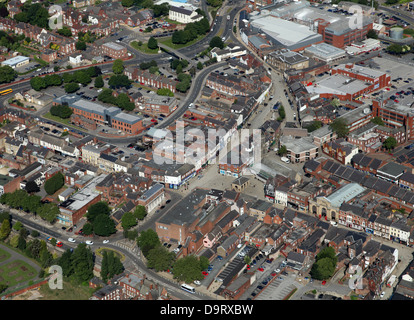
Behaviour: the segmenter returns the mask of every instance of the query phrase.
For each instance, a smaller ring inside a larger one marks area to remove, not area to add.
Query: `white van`
[[[289,158],[285,157],[281,157],[281,161],[285,162],[286,163],[290,163],[290,162]]]

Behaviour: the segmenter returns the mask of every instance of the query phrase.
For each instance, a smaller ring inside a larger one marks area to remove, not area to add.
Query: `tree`
[[[173,264],[175,258],[175,254],[163,246],[158,246],[150,250],[147,256],[147,267],[151,269],[155,269],[156,272],[163,271],[165,271],[171,268]]]
[[[310,125],[306,126],[306,128],[308,132],[312,132],[322,127],[322,122],[320,121],[313,121]]]
[[[218,36],[214,36],[211,40],[209,44],[211,48],[215,48],[216,47],[220,49],[223,49],[224,47],[224,43],[220,37]]]
[[[31,193],[36,193],[40,191],[40,189],[36,182],[33,180],[26,182],[25,190],[30,194]]]
[[[44,78],[40,77],[33,77],[35,78],[31,78],[30,82],[31,86],[34,90],[39,91],[47,87],[46,83]]]
[[[349,132],[349,129],[346,122],[343,118],[336,118],[329,126],[333,132],[335,132],[339,138],[343,138],[347,136]]]
[[[94,231],[93,228],[93,224],[89,222],[85,223],[82,229],[83,234],[88,235],[86,236],[91,235],[92,235]]]
[[[383,127],[384,123],[381,117],[378,116],[373,118],[372,117],[371,122],[378,125],[382,125]]]
[[[85,71],[81,70],[74,71],[75,81],[85,86],[91,82],[92,80],[90,75]]]
[[[106,214],[100,214],[94,219],[93,224],[93,230],[96,235],[101,236],[108,236],[116,232],[115,223],[113,219],[111,218]]]
[[[54,194],[56,191],[63,187],[65,178],[64,179],[64,175],[60,172],[58,172],[50,178],[45,182],[44,187],[45,191],[50,195]]]
[[[125,230],[129,230],[132,226],[133,227],[137,225],[137,219],[133,213],[131,212],[127,212],[122,216],[121,221],[122,228]]]
[[[383,143],[383,147],[388,150],[393,150],[397,145],[397,140],[393,137],[388,137]]]
[[[140,248],[144,256],[146,257],[151,249],[161,245],[161,243],[156,232],[151,229],[147,229],[149,230],[143,231],[141,232],[137,239],[137,244]]]
[[[367,33],[367,38],[378,39],[378,36],[376,32],[372,29],[370,29]]]
[[[124,268],[120,259],[113,251],[111,251],[103,250],[103,255],[100,274],[102,279],[105,283],[116,275],[117,275],[123,272]]]
[[[80,89],[79,85],[76,83],[73,82],[65,84],[64,88],[66,93],[71,93],[75,92]]]
[[[203,65],[201,61],[200,60],[197,64],[197,68],[198,70],[202,70],[203,69]]]
[[[69,106],[65,105],[53,105],[50,109],[50,113],[54,116],[61,117],[59,118],[65,119],[70,118],[71,114],[72,116],[73,111]]]
[[[337,260],[335,250],[331,247],[326,247],[320,251],[316,257],[316,260],[312,267],[310,273],[313,278],[319,280],[325,280],[331,277],[334,273],[336,268]]]
[[[57,33],[61,35],[66,37],[70,37],[72,36],[72,32],[71,31],[68,27],[64,26],[63,28],[57,30]]]
[[[127,7],[131,7],[134,3],[134,1],[132,0],[122,0],[121,2],[122,6]]]
[[[7,83],[11,82],[17,77],[17,73],[14,69],[9,66],[3,66],[1,67],[0,68],[0,83]]]
[[[139,205],[135,208],[134,212],[134,216],[139,220],[143,220],[147,214],[146,208],[144,206],[140,205]]]
[[[285,145],[281,145],[278,151],[278,155],[282,156],[287,154],[287,149]]]
[[[56,220],[56,218],[60,212],[58,206],[54,203],[46,203],[38,208],[36,212],[40,217],[47,221],[51,223]]]
[[[0,228],[0,240],[3,241],[8,237],[11,231],[10,221],[8,220],[3,220],[3,221]]]
[[[173,270],[173,274],[174,278],[180,281],[185,281],[186,283],[190,283],[196,280],[202,280],[203,276],[201,272],[200,263],[199,259],[193,255],[187,255],[186,257],[179,259],[174,263]]]
[[[222,4],[222,0],[206,0],[206,3],[211,6],[214,7],[220,7]]]
[[[119,75],[123,73],[124,67],[123,60],[119,59],[116,59],[113,63],[112,70],[115,74]]]
[[[166,88],[161,88],[157,90],[157,94],[163,96],[168,96],[173,97],[174,95],[174,94],[170,89]]]
[[[105,215],[109,216],[110,212],[110,209],[107,202],[103,201],[100,201],[90,206],[86,215],[88,222],[89,222],[93,223],[96,218],[100,215]]]
[[[116,88],[123,87],[127,88],[131,86],[131,82],[126,75],[115,75],[111,76],[108,82],[108,84],[110,87],[111,88]]]
[[[95,80],[94,85],[96,88],[100,88],[104,87],[104,81],[102,76],[100,75],[96,77]]]
[[[156,49],[158,48],[158,44],[157,40],[153,37],[150,37],[148,41],[147,45],[149,49]]]
[[[84,283],[88,281],[93,278],[93,269],[94,265],[93,258],[93,254],[91,250],[87,247],[85,243],[80,243],[77,247],[73,252],[72,257],[72,263],[71,263],[73,270],[71,277],[74,281],[80,283]]]
[[[86,42],[82,41],[77,41],[75,45],[76,50],[82,50],[82,51],[86,50],[87,46],[86,47]]]
[[[68,277],[72,274],[73,270],[72,261],[72,251],[69,249],[67,249],[61,256],[61,257],[57,259],[56,263],[62,268],[62,272],[64,277]]]

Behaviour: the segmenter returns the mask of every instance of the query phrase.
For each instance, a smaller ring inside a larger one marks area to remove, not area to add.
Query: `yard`
[[[25,262],[21,260],[15,260],[11,262],[0,266],[0,283],[6,284],[9,288],[23,282],[33,279],[37,276],[36,270],[31,266]],[[3,250],[0,253],[0,260],[3,255]]]
[[[88,300],[96,289],[89,288],[89,286],[78,285],[74,285],[67,281],[63,281],[63,289],[51,289],[48,284],[42,285],[39,290],[40,297],[36,300]]]

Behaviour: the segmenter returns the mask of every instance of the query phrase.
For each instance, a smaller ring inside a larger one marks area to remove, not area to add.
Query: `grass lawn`
[[[11,262],[1,266],[0,269],[0,283],[6,284],[10,287],[34,278],[37,276],[37,271],[31,266],[25,262],[21,260],[15,260]]]
[[[50,289],[48,284],[42,285],[39,290],[40,293],[43,297],[38,300],[88,300],[92,295],[95,289],[80,285],[74,285],[71,283],[63,280],[63,289]]]
[[[69,123],[70,118],[66,119],[63,119],[59,117],[51,115],[51,113],[49,112],[45,114],[44,113],[43,117],[48,119],[53,120],[57,122],[59,122],[67,126],[71,127],[80,131],[82,131],[86,132],[86,130],[82,128],[76,126]]]
[[[173,44],[172,41],[172,37],[169,37],[163,40],[159,40],[159,42],[173,49],[180,49],[189,46],[198,42],[202,40],[206,35],[199,35],[197,38],[185,44]]]
[[[6,260],[10,258],[11,254],[10,256],[10,253],[4,250],[0,249],[0,262],[6,261]]]
[[[156,49],[149,49],[147,43],[144,43],[140,46],[139,46],[137,41],[132,41],[130,44],[132,47],[146,54],[158,54],[158,48]]]

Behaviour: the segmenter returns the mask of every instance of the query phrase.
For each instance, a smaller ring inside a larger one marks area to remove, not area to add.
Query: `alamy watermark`
[[[63,288],[63,275],[62,268],[59,266],[57,265],[53,265],[49,267],[49,273],[51,273],[52,274],[48,282],[49,286],[50,289],[55,290],[53,289],[58,289],[62,290]]]
[[[53,5],[51,6],[50,6],[48,11],[50,15],[52,15],[53,16],[49,17],[49,26],[51,30],[60,29],[62,29],[63,28],[63,24],[62,7],[58,5]]]

